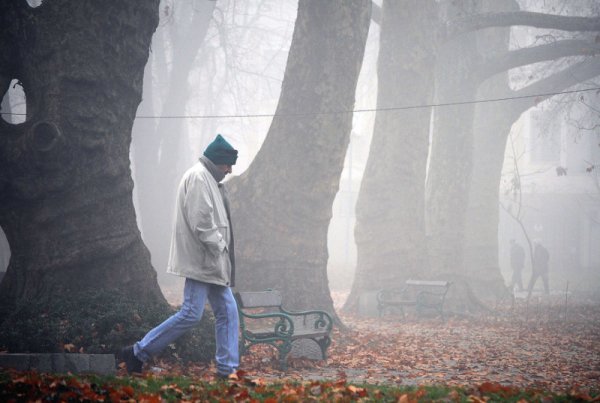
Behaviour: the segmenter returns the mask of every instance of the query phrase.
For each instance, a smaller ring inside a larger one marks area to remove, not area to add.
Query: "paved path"
[[[111,375],[116,373],[115,358],[113,354],[59,354],[0,354],[0,368],[10,368],[22,371],[35,370],[42,372],[67,373],[93,373],[105,375]]]

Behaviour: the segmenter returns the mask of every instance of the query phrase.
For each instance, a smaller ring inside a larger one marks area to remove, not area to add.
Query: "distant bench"
[[[425,309],[432,309],[438,312],[444,320],[444,314],[443,307],[446,295],[452,283],[447,281],[406,280],[404,288],[396,289],[384,289],[379,291],[377,295],[378,309],[381,318],[384,314],[386,309],[393,308],[399,308],[404,317],[404,307],[415,306],[418,313],[422,313]]]
[[[235,296],[238,306],[241,334],[241,354],[245,354],[253,344],[268,344],[275,347],[279,353],[280,368],[287,369],[286,357],[292,348],[292,342],[301,339],[313,339],[319,346],[324,360],[326,356],[326,351],[331,343],[330,334],[332,329],[333,321],[331,317],[326,311],[314,310],[293,312],[285,310],[282,306],[282,296],[280,292],[275,290],[268,290],[257,292],[237,292]]]

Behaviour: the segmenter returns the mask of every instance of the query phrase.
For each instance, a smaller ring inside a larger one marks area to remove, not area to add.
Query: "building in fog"
[[[569,290],[574,292],[583,291],[596,292],[600,290],[600,133],[596,131],[577,130],[564,119],[555,119],[551,124],[541,124],[542,116],[533,112],[525,116],[521,127],[513,131],[519,131],[518,146],[523,153],[519,160],[519,177],[522,194],[522,221],[531,240],[540,240],[550,252],[550,287],[554,290],[565,290],[569,281]],[[509,242],[513,237],[527,249],[527,242],[519,225],[506,210],[501,209],[500,215],[499,238],[501,266],[506,279],[510,279]],[[512,212],[517,211],[514,199],[514,170],[507,162],[501,194],[501,202],[504,206],[513,205]],[[524,279],[525,286],[529,280],[531,269],[529,251],[527,257]],[[542,287],[541,281],[536,287]]]

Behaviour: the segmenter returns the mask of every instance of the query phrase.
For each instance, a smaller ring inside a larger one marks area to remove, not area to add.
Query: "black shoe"
[[[235,371],[229,374],[218,373],[217,371],[216,376],[216,378],[219,380],[228,381],[232,380],[234,381],[238,380],[238,377]]]
[[[136,373],[141,374],[142,370],[143,362],[135,356],[133,346],[129,346],[124,348],[120,351],[120,360],[125,363],[126,369],[129,374]]]

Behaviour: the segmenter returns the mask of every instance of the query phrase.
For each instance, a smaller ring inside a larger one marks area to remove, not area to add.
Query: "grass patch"
[[[23,373],[3,370],[0,374],[0,401],[31,401],[40,399],[54,401],[102,401],[110,402],[130,400],[153,402],[166,401],[197,400],[210,402],[237,401],[257,402],[298,401],[324,401],[429,402],[433,401],[468,402],[554,402],[592,401],[600,398],[600,394],[591,395],[574,392],[559,394],[536,390],[523,390],[497,384],[487,383],[472,387],[450,387],[442,385],[418,386],[365,385],[348,383],[344,380],[301,382],[284,380],[275,382],[270,382],[245,376],[242,371],[238,371],[238,379],[225,381],[206,381],[183,376],[112,377],[91,375],[83,376],[42,374],[31,372]]]

